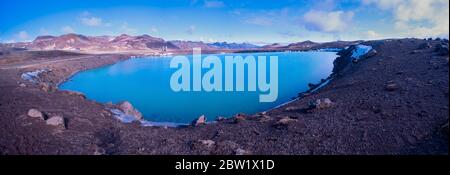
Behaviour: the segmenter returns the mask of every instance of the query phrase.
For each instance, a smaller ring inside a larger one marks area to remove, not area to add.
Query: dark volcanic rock
[[[438,55],[443,56],[449,55],[449,50],[448,45],[443,44],[439,44],[436,46],[435,53],[436,51]]]
[[[419,46],[417,49],[422,49],[420,50],[424,49],[427,49],[432,47],[430,43],[426,42],[427,43],[424,43],[420,45]]]

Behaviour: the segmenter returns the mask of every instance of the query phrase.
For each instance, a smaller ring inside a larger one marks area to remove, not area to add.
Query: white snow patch
[[[356,44],[355,49],[352,50],[352,55],[351,57],[355,59],[359,59],[363,56],[370,52],[372,49],[372,47],[371,46],[363,45],[357,45]]]
[[[342,50],[343,49],[337,48],[323,48],[321,49],[316,50],[319,52],[338,52]]]
[[[141,121],[141,126],[151,126],[168,127],[177,127],[187,125],[187,124],[182,123],[166,122],[155,122],[144,120]]]
[[[165,122],[155,122],[144,120],[138,120],[132,115],[128,115],[126,114],[122,111],[118,109],[110,109],[111,113],[113,113],[113,116],[119,120],[124,123],[131,123],[134,121],[139,121],[141,124],[141,126],[162,127],[174,127],[184,126],[188,125],[183,123]]]
[[[114,118],[115,117],[121,121],[121,122],[126,123],[130,123],[136,120],[136,118],[134,116],[130,115],[126,115],[125,113],[118,109],[111,109],[110,111],[114,114]]]
[[[37,70],[29,72],[22,73],[21,76],[22,79],[29,81],[33,83],[37,83],[39,79],[39,74],[50,71],[49,69],[40,69],[42,70]]]

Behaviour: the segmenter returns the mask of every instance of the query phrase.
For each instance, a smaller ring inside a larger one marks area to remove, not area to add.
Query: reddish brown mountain
[[[177,46],[169,42],[164,41],[163,39],[154,37],[147,35],[132,36],[124,34],[116,37],[108,36],[87,36],[76,34],[65,34],[67,35],[55,36],[39,36],[33,41],[27,44],[25,47],[32,50],[67,50],[90,51],[119,51],[140,50],[157,51],[179,49]]]

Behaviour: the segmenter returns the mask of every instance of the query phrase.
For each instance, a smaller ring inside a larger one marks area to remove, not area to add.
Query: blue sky
[[[167,40],[189,40],[209,42],[221,41],[236,42],[249,42],[257,44],[274,43],[288,43],[306,40],[321,41],[370,39],[412,37],[449,37],[449,0],[296,0],[193,0],[128,0],[124,1],[112,0],[64,0],[46,0],[34,1],[23,0],[21,1],[0,1],[0,42],[8,42],[29,41],[40,35],[61,35],[67,33],[78,33],[86,35],[118,35],[124,33],[133,35],[146,34],[163,38]]]

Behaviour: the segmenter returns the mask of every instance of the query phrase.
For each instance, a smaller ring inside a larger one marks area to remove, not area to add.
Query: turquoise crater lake
[[[337,57],[336,52],[265,52],[267,53],[223,54],[215,54],[223,61],[226,55],[239,55],[243,57],[251,55],[256,57],[260,55],[271,56],[278,56],[278,97],[276,101],[268,103],[259,103],[259,95],[268,92],[251,92],[247,91],[241,92],[207,92],[203,91],[197,92],[174,92],[170,86],[170,76],[179,69],[170,69],[171,57],[155,57],[133,58],[115,64],[77,73],[68,80],[60,85],[60,89],[82,92],[89,99],[104,103],[110,102],[115,103],[127,100],[144,115],[145,120],[156,122],[188,123],[201,115],[205,115],[210,121],[219,116],[230,117],[235,114],[240,113],[252,114],[270,109],[289,101],[299,93],[308,89],[308,83],[317,83],[331,74],[333,67],[333,61]],[[202,74],[209,70],[203,69]],[[192,56],[187,56],[192,61]]]

